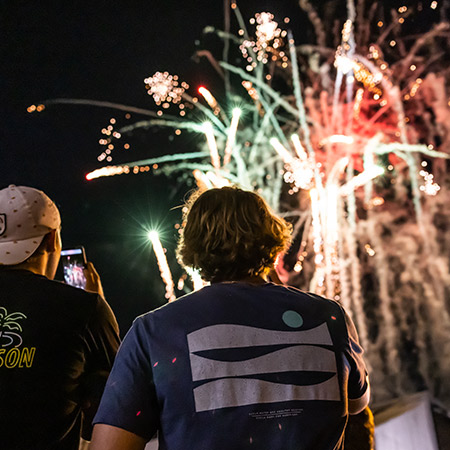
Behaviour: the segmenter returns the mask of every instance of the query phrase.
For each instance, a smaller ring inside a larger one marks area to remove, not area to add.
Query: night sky
[[[89,260],[93,262],[101,276],[106,296],[116,314],[123,334],[134,317],[164,303],[164,289],[152,250],[143,233],[151,226],[158,226],[176,282],[180,273],[174,257],[177,235],[174,225],[180,217],[180,206],[189,187],[175,177],[166,178],[149,174],[125,175],[86,181],[85,174],[103,165],[98,162],[100,131],[113,116],[122,125],[126,124],[125,113],[103,108],[74,105],[53,105],[38,113],[27,113],[27,107],[50,99],[65,98],[91,99],[115,102],[156,111],[156,106],[146,93],[143,80],[157,71],[167,71],[189,82],[192,92],[203,83],[220,96],[221,83],[206,60],[196,61],[193,57],[197,49],[207,48],[221,52],[219,42],[205,40],[201,33],[205,26],[224,27],[223,0],[177,1],[76,1],[64,2],[3,0],[0,5],[0,54],[2,65],[0,76],[0,188],[11,184],[32,186],[43,190],[57,203],[63,216],[63,246],[84,245]],[[149,130],[127,137],[132,148],[120,154],[113,164],[195,149],[195,140],[189,136],[174,137],[173,131]],[[306,27],[306,19],[295,0],[273,1],[246,0],[238,3],[246,21],[257,12],[270,11],[280,23],[285,16],[289,16],[296,41],[307,40],[310,33]],[[232,29],[237,30],[236,21],[231,13]],[[130,122],[144,118],[133,113]]]

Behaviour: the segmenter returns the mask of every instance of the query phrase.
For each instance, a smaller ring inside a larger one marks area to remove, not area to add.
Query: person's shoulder
[[[104,309],[108,307],[107,303],[101,296],[96,293],[86,291],[80,288],[74,287],[57,280],[51,280],[45,277],[38,276],[39,280],[36,280],[36,288],[40,288],[42,294],[47,296],[47,298],[52,298],[53,302],[57,302],[64,309],[83,321],[88,321],[93,317],[97,315]]]
[[[72,298],[76,301],[82,301],[87,303],[98,304],[100,297],[98,294],[92,292],[86,291],[83,289],[72,286],[60,281],[54,280],[50,280],[43,277],[49,284],[49,286],[57,292],[60,292],[65,298],[70,299]]]
[[[152,310],[140,315],[135,318],[134,322],[144,322],[142,323],[150,322],[154,320],[161,320],[165,318],[176,317],[188,312],[192,312],[192,310],[195,306],[195,300],[201,300],[204,296],[206,291],[209,286],[207,286],[199,290],[188,293],[180,297],[173,301],[164,304]]]
[[[295,287],[289,286],[278,286],[285,289],[284,295],[288,296],[292,296],[294,301],[299,300],[310,312],[318,317],[333,317],[333,321],[337,321],[340,323],[344,323],[346,314],[344,309],[338,300],[332,299],[310,292],[301,290]],[[278,292],[281,292],[278,288]]]
[[[85,291],[82,289],[71,286],[61,281],[56,280],[52,280],[43,275],[37,274],[27,270],[10,270],[0,272],[0,274],[8,278],[9,284],[20,289],[30,290],[30,287],[37,294],[57,296],[61,296],[66,299],[75,298],[77,301],[96,302],[97,294]]]
[[[282,285],[272,284],[272,288],[280,292],[284,291],[287,294],[295,295],[303,298],[303,299],[321,303],[321,304],[330,306],[331,307],[335,307],[340,308],[340,305],[338,301],[307,291],[302,290],[296,287],[288,285]]]
[[[338,301],[334,299],[332,299],[313,293],[309,292],[305,292],[305,296],[306,295],[310,298],[315,301],[318,301],[325,305],[325,304],[333,308],[342,309],[342,307]]]

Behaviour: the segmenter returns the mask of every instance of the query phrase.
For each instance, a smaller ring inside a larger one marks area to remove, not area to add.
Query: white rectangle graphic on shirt
[[[190,353],[201,351],[224,348],[232,348],[271,345],[298,344],[327,345],[332,345],[331,337],[326,323],[323,323],[315,328],[303,331],[285,331],[271,330],[239,325],[225,324],[215,325],[203,328],[188,334],[187,338]]]
[[[255,404],[281,402],[296,400],[300,401],[317,400],[340,401],[340,394],[337,374],[330,379],[322,383],[305,386],[301,386],[286,384],[274,383],[256,379],[236,378],[228,378],[216,380],[204,384],[194,389],[195,408],[197,412],[212,410],[228,407],[235,407]]]
[[[325,348],[310,346],[304,346],[300,345],[281,349],[266,354],[262,356],[241,361],[219,361],[206,358],[193,354],[190,357],[193,381],[217,378],[249,375],[269,373],[275,373],[295,371],[308,371],[329,372],[336,373],[336,362],[334,352]]]
[[[334,351],[319,346],[333,344],[326,322],[312,329],[301,331],[284,331],[264,329],[241,325],[223,324],[206,327],[191,333],[187,336],[193,381],[212,380],[193,389],[196,411],[202,411],[261,403],[282,402],[298,400],[325,400],[340,401],[341,399]],[[258,375],[292,372],[313,372],[329,373],[333,377],[323,382],[307,385],[287,384],[257,379]],[[200,356],[196,352],[225,349],[248,348],[277,346],[274,350],[257,357],[251,357],[242,361],[220,361],[204,355]],[[252,375],[256,378],[245,378]]]

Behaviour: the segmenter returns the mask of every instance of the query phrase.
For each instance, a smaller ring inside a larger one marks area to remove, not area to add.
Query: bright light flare
[[[157,231],[153,230],[152,230],[147,233],[148,239],[152,242],[153,246],[155,242],[159,241],[159,233]]]
[[[148,238],[151,242],[157,261],[161,276],[166,286],[166,297],[170,303],[176,299],[174,291],[174,284],[171,273],[164,250],[160,241],[158,231],[152,230],[147,233]]]

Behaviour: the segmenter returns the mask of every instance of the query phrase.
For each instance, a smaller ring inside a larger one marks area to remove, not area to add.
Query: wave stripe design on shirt
[[[270,330],[239,325],[217,325],[206,327],[191,333],[187,336],[193,381],[212,380],[194,388],[195,407],[197,412],[229,407],[235,407],[253,404],[300,400],[326,400],[341,401],[334,351],[317,346],[322,345],[333,345],[326,322],[315,328],[303,331],[284,331]],[[219,361],[208,357],[196,355],[195,352],[207,351],[218,349],[244,348],[270,345],[279,346],[275,351],[242,361]],[[309,385],[300,385],[277,383],[256,378],[255,375],[283,373],[284,372],[326,372],[332,376],[326,381]],[[287,347],[279,349],[280,344]]]
[[[193,332],[187,335],[189,349],[191,353],[207,350],[227,348],[250,347],[268,345],[293,344],[332,345],[332,341],[328,329],[327,324],[323,323],[315,328],[303,331],[285,331],[271,330],[239,325],[233,325],[223,324],[206,327]]]
[[[195,405],[197,412],[218,409],[228,407],[234,407],[255,404],[279,402],[298,400],[319,400],[340,401],[340,396],[337,375],[334,375],[332,378],[322,383],[308,386],[299,386],[295,385],[274,383],[260,380],[241,378],[226,378],[213,381],[200,386],[194,389]]]
[[[282,349],[259,357],[237,362],[231,361],[216,361],[193,354],[190,355],[193,381],[197,381],[225,377],[230,377],[250,375],[265,373],[277,373],[289,371],[307,371],[330,372],[336,373],[336,363],[333,351],[319,347],[309,346],[295,346]]]

